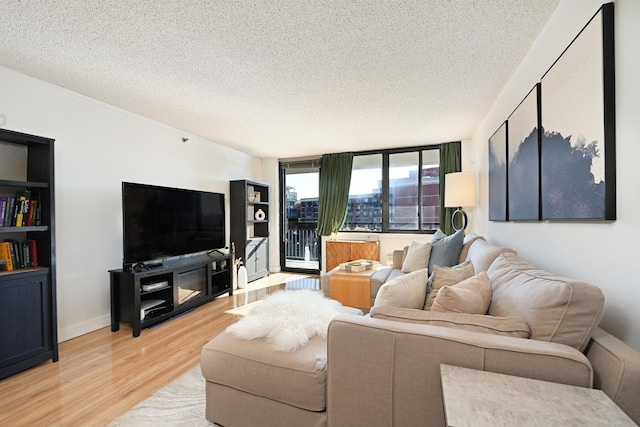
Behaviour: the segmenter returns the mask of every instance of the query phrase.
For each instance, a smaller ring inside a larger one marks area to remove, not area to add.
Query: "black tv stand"
[[[158,264],[164,268],[151,269],[147,264],[143,270],[136,269],[137,265],[127,269],[110,270],[111,304],[111,331],[117,332],[121,322],[131,325],[134,337],[139,336],[142,328],[146,328],[170,319],[204,304],[225,293],[232,294],[231,254],[220,256],[203,255],[168,261]]]
[[[131,266],[131,269],[136,272],[141,272],[148,271],[154,268],[162,267],[164,265],[162,261],[153,261],[151,262],[139,262]]]
[[[207,255],[211,256],[211,254],[217,253],[221,255],[228,255],[220,249],[214,249],[208,252],[207,251]]]

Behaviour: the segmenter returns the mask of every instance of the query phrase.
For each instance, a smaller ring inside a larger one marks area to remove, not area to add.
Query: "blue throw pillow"
[[[458,264],[459,257],[463,246],[464,236],[464,230],[460,230],[449,236],[448,236],[439,229],[438,229],[431,240],[432,246],[428,268],[430,274],[433,270],[433,266],[437,265],[441,267],[451,267]]]

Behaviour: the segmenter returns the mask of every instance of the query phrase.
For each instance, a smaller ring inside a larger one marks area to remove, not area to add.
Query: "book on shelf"
[[[28,226],[32,226],[34,225],[34,221],[36,205],[36,200],[32,198],[29,202],[28,212],[27,217],[26,225]]]
[[[17,202],[15,226],[18,227],[26,226],[28,217],[29,206],[31,198],[31,191],[27,189],[28,190],[22,190],[17,192],[16,195]]]
[[[6,248],[7,257],[11,262],[11,269],[14,270],[38,266],[37,243],[35,240],[30,240],[20,241],[12,239],[7,239],[3,242],[0,242],[3,248]],[[4,259],[1,256],[0,259]]]
[[[0,197],[0,227],[10,227],[37,226],[41,225],[41,209],[40,194],[36,193],[38,197],[32,197],[31,190],[23,190],[17,192],[15,197],[9,196],[4,196]]]
[[[12,256],[11,258],[11,253],[10,244],[7,242],[0,242],[0,260],[4,261],[4,265],[0,265],[0,270],[9,271],[14,270]]]
[[[9,227],[13,225],[14,224],[13,219],[14,219],[15,203],[15,197],[8,197],[7,200],[7,205],[5,214],[4,219],[4,226]]]
[[[5,222],[5,217],[7,206],[7,202],[8,198],[4,196],[0,196],[0,227],[3,227]]]
[[[31,239],[26,241],[29,247],[29,252],[30,256],[31,264],[32,267],[36,267],[38,266],[37,247],[36,241]]]

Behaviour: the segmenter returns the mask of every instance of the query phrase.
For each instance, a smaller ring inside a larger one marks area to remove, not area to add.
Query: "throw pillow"
[[[422,309],[425,300],[426,290],[426,284],[428,276],[427,268],[397,277],[384,284],[378,291],[374,302],[374,306],[387,306],[418,309]]]
[[[475,314],[486,314],[488,310],[491,300],[491,292],[488,277],[486,271],[451,286],[445,286],[441,287],[436,296],[430,311],[437,312],[449,312]]]
[[[453,285],[474,276],[474,265],[469,261],[466,262],[452,267],[441,267],[436,265],[431,273],[427,283],[427,297],[424,306],[424,310],[430,310],[437,293],[441,287]]]
[[[393,321],[448,327],[462,330],[523,338],[529,338],[530,334],[530,329],[527,323],[523,320],[517,317],[499,317],[484,315],[460,313],[447,313],[407,309],[392,307],[373,307],[369,314],[371,318],[375,318]]]
[[[464,238],[464,231],[460,230],[449,236],[446,236],[441,230],[437,230],[431,241],[432,247],[428,265],[429,271],[432,272],[435,265],[442,267],[450,267],[458,264],[460,253],[462,249]]]
[[[413,241],[410,245],[402,265],[401,271],[404,273],[408,273],[427,268],[429,261],[431,249],[431,242],[417,242]]]

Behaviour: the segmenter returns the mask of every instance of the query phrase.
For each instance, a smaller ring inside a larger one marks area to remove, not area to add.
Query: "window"
[[[346,231],[382,231],[382,154],[371,154],[367,155],[354,155],[346,218],[341,230]]]
[[[439,226],[440,203],[439,188],[439,153],[438,146],[395,150],[391,150],[358,154],[354,156],[347,215],[341,231],[388,232],[427,232],[436,230]]]

